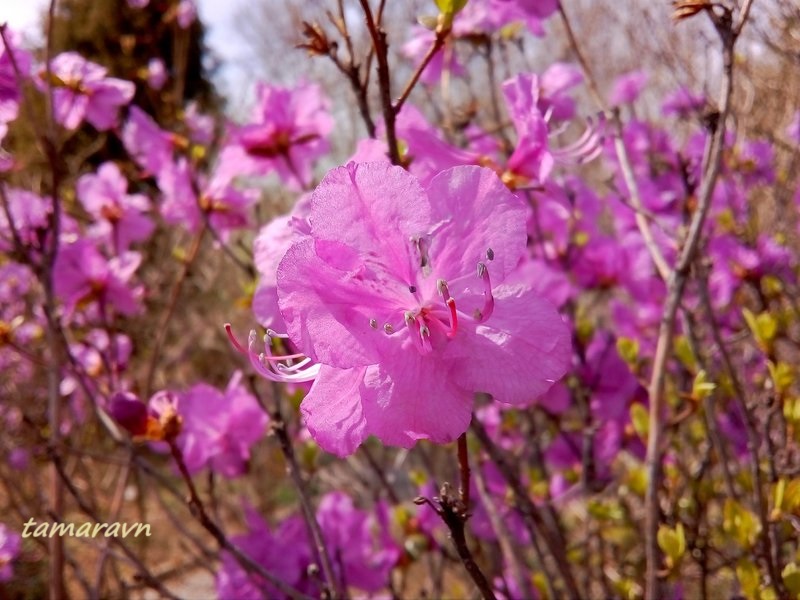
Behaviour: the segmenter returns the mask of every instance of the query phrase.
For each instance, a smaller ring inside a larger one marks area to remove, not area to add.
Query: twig
[[[228,551],[248,572],[257,574],[267,580],[281,592],[296,600],[312,600],[310,596],[305,595],[292,587],[267,570],[263,566],[256,562],[230,541],[216,523],[210,519],[200,498],[184,460],[181,450],[173,440],[168,440],[171,453],[188,488],[190,495],[187,502],[192,513],[198,521],[214,538],[222,549]]]
[[[204,224],[197,233],[187,256],[184,260],[183,267],[172,288],[166,311],[159,324],[152,350],[152,352],[145,379],[144,397],[148,398],[151,392],[156,368],[161,349],[166,338],[169,322],[177,306],[182,287],[186,280],[192,266],[198,255],[207,228]]]
[[[321,565],[328,589],[334,600],[344,597],[334,573],[329,552],[317,519],[299,467],[280,407],[280,390],[278,384],[273,384],[274,402],[273,409],[271,413],[271,428],[278,440],[282,453],[287,464],[287,471],[293,483],[298,495],[304,519]]]
[[[582,597],[566,556],[566,548],[558,532],[551,531],[545,524],[545,518],[530,498],[527,492],[523,487],[516,473],[500,450],[491,439],[482,424],[478,419],[473,418],[471,428],[513,492],[516,500],[532,539],[537,537],[541,537],[554,561],[557,569],[566,589],[567,597],[573,600],[577,600]],[[554,530],[558,523],[550,523]]]
[[[471,472],[469,464],[467,441],[466,431],[458,438],[457,445],[457,449],[460,477],[459,500],[463,503],[465,510],[469,511],[470,501],[470,476]]]
[[[481,593],[484,600],[497,600],[491,585],[474,559],[466,541],[465,528],[468,517],[466,507],[462,504],[461,499],[453,495],[449,483],[444,483],[440,491],[440,496],[433,501],[422,497],[415,499],[415,504],[428,504],[442,519],[448,528],[452,539],[462,563]]]
[[[391,85],[388,61],[388,47],[386,39],[386,32],[376,24],[368,0],[359,0],[365,14],[366,25],[372,40],[376,58],[381,101],[386,131],[386,135],[390,159],[392,164],[399,165],[401,161],[396,133],[396,113],[392,105],[391,92]]]
[[[558,7],[571,48],[576,56],[586,78],[590,93],[598,107],[608,115],[613,128],[614,145],[621,171],[630,195],[630,202],[634,209],[634,217],[648,251],[660,277],[665,281],[669,279],[670,269],[654,237],[648,221],[645,217],[646,213],[637,181],[633,169],[622,135],[622,125],[618,110],[609,110],[603,99],[588,63],[580,49],[569,19],[560,1]]]
[[[676,318],[681,302],[690,269],[696,253],[721,165],[727,119],[729,114],[733,75],[733,49],[738,34],[732,30],[730,12],[726,11],[723,17],[709,12],[722,42],[723,64],[719,112],[716,119],[710,123],[711,137],[707,150],[702,181],[698,196],[698,207],[692,218],[688,234],[674,270],[668,280],[667,299],[663,310],[649,387],[650,409],[646,464],[648,479],[645,501],[645,536],[646,576],[645,599],[655,600],[661,597],[659,575],[661,557],[657,539],[660,517],[658,493],[660,485],[663,429],[664,391],[667,361],[671,352]]]

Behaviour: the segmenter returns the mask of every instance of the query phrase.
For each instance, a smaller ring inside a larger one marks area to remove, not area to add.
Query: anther
[[[413,293],[412,294],[417,292],[417,290],[416,286],[412,285],[409,285],[408,290],[409,288],[409,292]]]
[[[376,329],[377,329],[377,323],[376,319],[373,318],[369,320],[369,324],[371,328]]]
[[[394,328],[391,324],[387,323],[383,325],[384,332],[388,335],[390,335],[394,332]]]
[[[487,260],[492,261],[494,260],[494,252],[492,248],[487,248],[486,252],[486,256]]]
[[[488,270],[484,263],[478,263],[477,272],[478,277],[483,280],[484,288],[483,294],[484,296],[484,305],[482,309],[476,309],[473,314],[476,321],[480,322],[484,321],[490,317],[494,308],[494,299],[492,293],[492,288]]]

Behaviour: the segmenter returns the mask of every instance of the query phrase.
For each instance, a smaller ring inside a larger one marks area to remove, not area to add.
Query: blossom
[[[10,43],[7,48],[0,38],[0,141],[4,137],[6,124],[17,118],[21,96],[16,70],[24,77],[29,74],[31,65],[31,58],[29,54],[18,48],[18,37],[15,33],[8,30],[6,36]]]
[[[164,61],[158,57],[150,59],[147,66],[146,76],[147,82],[150,88],[157,91],[161,90],[165,84],[168,78],[167,70]]]
[[[0,582],[5,582],[10,581],[13,576],[12,563],[19,555],[21,548],[21,536],[2,523],[0,523]]]
[[[128,392],[117,392],[109,400],[109,413],[121,427],[140,440],[160,441],[173,440],[177,437],[182,428],[183,420],[179,410],[179,397],[168,391],[160,391],[153,395],[147,404],[139,400],[135,394]]]
[[[599,130],[591,126],[574,142],[566,147],[554,150],[549,147],[548,119],[557,112],[560,117],[571,116],[574,109],[570,98],[561,95],[564,90],[574,85],[574,70],[567,65],[559,65],[549,75],[550,97],[545,95],[544,81],[535,74],[523,73],[503,83],[503,91],[510,116],[517,134],[517,144],[507,163],[508,172],[504,176],[504,180],[514,183],[517,178],[532,179],[541,184],[547,180],[557,160],[563,162],[573,161],[585,162],[595,157],[602,149],[599,143]]]
[[[245,473],[250,454],[250,447],[264,436],[268,418],[256,400],[241,383],[241,373],[237,372],[233,376],[224,392],[204,383],[195,385],[179,398],[179,412],[183,420],[183,430],[176,440],[183,453],[187,468],[193,473],[207,466],[217,473],[229,478],[236,477]]]
[[[158,184],[164,196],[162,207],[162,215],[167,223],[185,225],[190,231],[197,231],[207,219],[214,230],[223,235],[230,230],[243,227],[249,223],[248,210],[258,199],[257,190],[238,190],[233,186],[229,174],[217,169],[208,180],[194,173],[190,164],[185,158],[181,158],[176,162],[163,166],[157,178]],[[193,176],[198,178],[198,182],[193,182]]]
[[[312,437],[325,449],[339,455],[351,454],[371,433],[387,444],[411,447],[419,438],[445,444],[465,432],[471,417],[474,393],[485,392],[506,403],[525,406],[565,373],[571,350],[569,331],[553,307],[523,284],[504,285],[504,281],[526,255],[525,203],[510,193],[491,170],[466,166],[449,169],[433,179],[426,190],[406,170],[381,163],[350,164],[330,171],[311,197],[311,234],[290,246],[278,269],[279,307],[287,325],[289,338],[308,358],[298,365],[265,367],[279,357],[255,357],[251,339],[251,361],[264,376],[285,380],[303,377],[302,367],[314,360],[314,368],[306,374],[316,379],[301,408]]]
[[[289,585],[299,590],[311,592],[313,588],[305,573],[306,568],[312,561],[311,547],[308,542],[307,529],[305,524],[299,516],[292,516],[284,520],[272,531],[268,525],[253,509],[249,508],[245,510],[249,533],[232,537],[231,541],[257,563]],[[239,600],[260,600],[265,597],[281,597],[282,595],[268,582],[255,575],[249,575],[229,552],[223,552],[221,558],[221,567],[216,577],[216,590],[219,598],[235,598]]]
[[[166,165],[171,164],[175,148],[186,142],[181,138],[161,129],[155,121],[145,112],[136,106],[132,106],[122,132],[122,140],[125,148],[138,165],[150,174],[157,174]]]
[[[84,175],[77,182],[76,189],[78,198],[86,210],[96,221],[89,230],[93,236],[109,242],[117,253],[126,251],[132,242],[146,240],[155,228],[152,220],[144,214],[149,209],[150,203],[146,196],[138,194],[129,195],[127,192],[128,182],[114,163],[106,162],[99,167],[97,173]]]
[[[99,65],[86,60],[77,52],[64,52],[55,57],[51,63],[54,106],[54,114],[56,121],[68,129],[76,129],[84,119],[99,130],[108,130],[116,125],[118,108],[131,102],[136,88],[132,82],[107,77],[107,69]]]
[[[611,103],[615,105],[630,104],[635,102],[648,82],[649,76],[645,71],[637,70],[626,73],[615,80],[613,90],[611,94]]]
[[[256,92],[257,100],[249,123],[236,129],[232,134],[230,143],[223,151],[220,160],[222,164],[234,164],[238,172],[254,175],[265,175],[274,171],[286,184],[301,189],[310,179],[312,162],[328,151],[327,137],[333,126],[333,120],[330,114],[330,103],[316,84],[302,84],[292,89],[266,85],[262,83],[257,86]]]
[[[141,291],[131,287],[130,281],[141,262],[141,256],[138,252],[127,251],[109,260],[104,257],[90,239],[83,238],[61,246],[55,262],[53,280],[55,292],[64,302],[67,314],[71,314],[81,302],[99,302],[102,310],[113,308],[125,315],[132,315],[140,309],[139,296]]]
[[[310,233],[310,224],[307,219],[310,197],[306,195],[299,199],[292,212],[275,218],[263,227],[255,238],[253,246],[254,264],[260,276],[259,282],[253,298],[253,311],[259,323],[265,327],[285,330],[278,306],[277,285],[277,268],[285,253],[294,241]]]
[[[357,509],[350,497],[341,492],[331,492],[324,496],[319,503],[317,511],[317,519],[328,549],[337,559],[336,563],[338,579],[343,583],[371,593],[377,592],[387,584],[391,570],[402,553],[389,534],[387,506],[383,504],[376,506],[373,514]]]

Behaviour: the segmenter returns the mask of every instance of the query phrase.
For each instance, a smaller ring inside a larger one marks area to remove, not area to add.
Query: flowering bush
[[[758,122],[740,98],[763,91],[739,57],[756,53],[756,26],[783,17],[785,38],[758,51],[765,71],[793,52],[800,14],[779,4],[674,1],[675,25],[714,35],[709,86],[665,85],[663,71],[645,62],[612,73],[586,48],[594,41],[570,6],[554,1],[453,0],[419,3],[419,25],[399,27],[396,6],[364,0],[292,7],[303,13],[292,40],[309,55],[296,83],[258,82],[248,114],[237,120],[189,89],[189,37],[201,27],[193,0],[127,1],[113,9],[129,19],[153,19],[159,30],[123,40],[124,56],[139,61],[130,72],[72,46],[27,47],[20,33],[0,24],[0,414],[5,431],[0,441],[0,596],[95,597],[142,597],[146,588],[166,597],[272,598],[433,597],[534,598],[790,598],[800,596],[798,553],[800,415],[797,209],[800,112],[773,111],[771,123]],[[174,52],[134,52],[166,34]],[[147,524],[148,539],[117,534],[133,522]],[[56,30],[70,10],[55,3],[47,25]],[[562,41],[573,59],[545,55]],[[312,62],[331,76],[312,83]],[[358,132],[348,143],[343,124]]]

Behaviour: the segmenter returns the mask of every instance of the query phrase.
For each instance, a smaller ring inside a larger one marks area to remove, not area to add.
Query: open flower
[[[0,582],[6,582],[11,580],[13,576],[12,562],[17,558],[20,553],[21,547],[21,537],[7,526],[0,522]]]
[[[54,112],[56,120],[67,129],[76,129],[84,119],[99,130],[107,130],[116,126],[119,107],[129,104],[135,92],[134,83],[120,79],[108,77],[106,68],[86,60],[76,52],[64,52],[53,59],[51,63],[51,72],[54,102]]]
[[[424,190],[414,176],[400,168],[380,163],[351,164],[330,171],[311,197],[311,234],[293,243],[278,268],[279,305],[292,342],[308,357],[295,364],[276,363],[278,356],[256,356],[251,338],[250,359],[263,375],[278,380],[316,379],[301,408],[312,436],[324,449],[339,455],[350,454],[371,434],[388,444],[410,447],[420,438],[446,444],[465,432],[471,417],[474,393],[485,392],[506,403],[524,406],[549,388],[566,370],[571,350],[569,331],[554,308],[524,285],[502,284],[526,254],[525,204],[505,187],[491,170],[463,165],[443,172]]]

